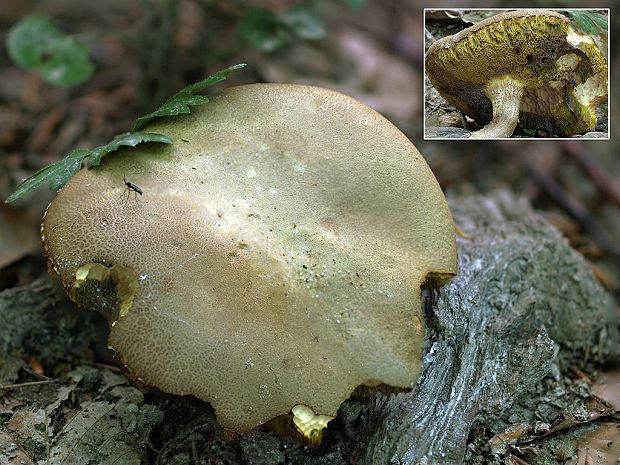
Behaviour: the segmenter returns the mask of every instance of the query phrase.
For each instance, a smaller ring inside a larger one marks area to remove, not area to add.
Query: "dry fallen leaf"
[[[36,228],[33,228],[32,222],[28,219],[26,215],[19,212],[0,203],[0,269],[20,259],[25,255],[34,251],[38,251],[40,247]]]
[[[90,463],[105,465],[139,465],[141,461],[141,452],[153,427],[159,423],[164,415],[154,406],[144,404],[144,396],[139,390],[129,385],[126,378],[109,370],[98,370],[91,367],[79,367],[70,373],[65,383],[58,383],[53,401],[34,411],[29,407],[32,403],[14,407],[12,416],[4,425],[10,434],[9,444],[20,445],[41,463],[48,465],[79,465]],[[89,376],[99,378],[100,394],[92,400],[92,392],[83,391],[82,379]],[[0,465],[4,465],[1,445],[4,436],[0,436]],[[5,462],[9,464],[20,462]]]
[[[35,465],[35,463],[17,443],[15,438],[7,432],[0,431],[0,465]]]
[[[614,422],[597,423],[597,428],[582,437],[579,441],[577,447],[577,460],[576,465],[617,465],[620,460],[620,423]]]
[[[617,411],[620,411],[620,368],[613,371],[604,372],[603,375],[607,382],[592,384],[591,390],[594,395],[607,402]]]

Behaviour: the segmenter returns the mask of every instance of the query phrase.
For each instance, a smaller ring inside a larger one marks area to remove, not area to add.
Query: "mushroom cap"
[[[80,171],[63,188],[47,209],[41,231],[50,266],[74,299],[102,311],[111,324],[109,343],[132,373],[143,382],[174,394],[192,394],[213,404],[221,425],[242,432],[303,404],[319,414],[335,416],[338,407],[358,385],[386,384],[408,389],[419,375],[424,332],[420,297],[422,285],[440,285],[456,273],[455,229],[443,193],[424,159],[403,134],[379,114],[353,99],[326,89],[300,85],[258,84],[228,89],[189,115],[162,119],[146,128],[173,137],[173,145],[146,144],[111,154],[101,168]],[[89,272],[104,276],[94,263],[114,268],[107,282],[88,280]],[[143,197],[125,190],[124,178],[142,188]],[[129,303],[126,290],[136,290]]]
[[[578,34],[570,28],[568,18],[554,11],[538,10],[518,10],[501,13],[485,19],[458,33],[438,40],[429,47],[426,54],[426,71],[433,85],[449,103],[475,120],[478,124],[485,125],[492,121],[493,113],[491,102],[485,92],[485,86],[490,80],[507,77],[520,83],[524,87],[519,118],[521,126],[533,128],[543,127],[556,134],[565,136],[588,132],[594,129],[596,122],[594,108],[607,99],[607,63],[605,57],[590,38]],[[579,85],[586,88],[579,91]]]

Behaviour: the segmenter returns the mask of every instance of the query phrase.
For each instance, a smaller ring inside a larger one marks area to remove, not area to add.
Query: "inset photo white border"
[[[609,66],[610,8],[538,9],[480,8],[464,9],[441,8],[424,8],[424,140],[479,140],[502,139],[518,140],[565,139],[609,140],[610,64]]]

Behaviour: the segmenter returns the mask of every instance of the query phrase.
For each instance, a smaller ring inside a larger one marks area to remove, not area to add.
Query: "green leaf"
[[[43,184],[47,182],[51,190],[56,190],[63,186],[66,182],[69,179],[80,170],[82,161],[90,152],[86,149],[76,149],[63,159],[47,166],[37,172],[22,183],[4,202],[10,203],[18,199],[27,193],[39,187]]]
[[[571,25],[581,33],[592,36],[600,35],[602,33],[606,34],[608,30],[608,18],[601,14],[593,11],[571,10],[567,12],[572,17]]]
[[[74,41],[70,36],[56,42],[49,52],[49,58],[42,63],[37,69],[40,73],[45,81],[60,86],[68,86],[78,84],[90,78],[94,71],[94,67],[89,60],[89,53],[87,49]]]
[[[172,139],[162,134],[141,132],[130,132],[115,136],[113,140],[107,144],[93,149],[89,155],[88,166],[90,168],[100,165],[101,158],[108,153],[115,151],[121,146],[129,146],[134,147],[143,142],[155,142],[168,144],[172,144]]]
[[[307,8],[303,7],[296,7],[280,15],[279,16],[280,20],[293,31],[295,35],[303,39],[310,40],[317,40],[326,36],[326,28],[322,18]]]
[[[7,37],[7,47],[9,55],[13,61],[21,67],[28,69],[32,69],[40,65],[42,61],[43,49],[46,43],[51,42],[57,39],[58,33],[46,17],[40,16],[28,16],[14,25],[9,31]]]
[[[243,68],[247,64],[238,64],[219,71],[211,75],[205,79],[196,83],[189,85],[171,97],[165,102],[155,111],[137,119],[132,130],[137,131],[143,128],[152,120],[156,118],[168,116],[175,116],[181,114],[187,114],[191,112],[190,106],[200,105],[209,102],[208,96],[194,94],[216,83],[225,80],[232,71]]]
[[[47,166],[37,172],[22,183],[4,202],[10,203],[18,199],[27,193],[46,183],[48,183],[51,190],[59,190],[74,175],[81,169],[83,160],[88,158],[88,167],[98,166],[101,162],[101,158],[107,154],[116,150],[121,146],[130,146],[134,147],[140,143],[145,142],[155,142],[171,144],[172,140],[165,135],[154,133],[135,132],[133,133],[126,133],[115,137],[110,143],[91,149],[76,149],[63,159]]]
[[[280,13],[275,13],[266,9],[256,8],[249,9],[241,20],[240,33],[252,46],[264,52],[270,53],[284,46],[294,36],[307,40],[317,40],[326,36],[326,27],[322,18],[305,6],[297,6]]]
[[[366,0],[344,0],[344,3],[350,8],[355,10],[359,10],[363,9],[366,3]]]
[[[55,85],[67,86],[79,83],[89,78],[94,70],[94,66],[89,60],[89,50],[72,37],[64,35],[54,27],[47,17],[35,15],[25,18],[12,27],[7,36],[7,46],[9,55],[14,62],[23,68],[37,71],[48,82]]]
[[[250,8],[246,13],[241,20],[240,27],[240,33],[242,37],[254,47],[266,53],[271,53],[285,45],[290,38],[287,28],[278,17],[277,15],[266,9]]]

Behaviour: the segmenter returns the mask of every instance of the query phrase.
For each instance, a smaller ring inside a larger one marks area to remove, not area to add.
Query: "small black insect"
[[[140,203],[138,201],[138,195],[142,196],[143,194],[142,189],[133,183],[126,180],[126,178],[124,175],[123,180],[125,187],[121,195],[124,204],[126,203],[133,192],[134,200],[139,207]]]
[[[136,185],[132,183],[127,181],[124,174],[124,183],[127,189],[136,193],[142,196],[143,195],[143,191]]]

